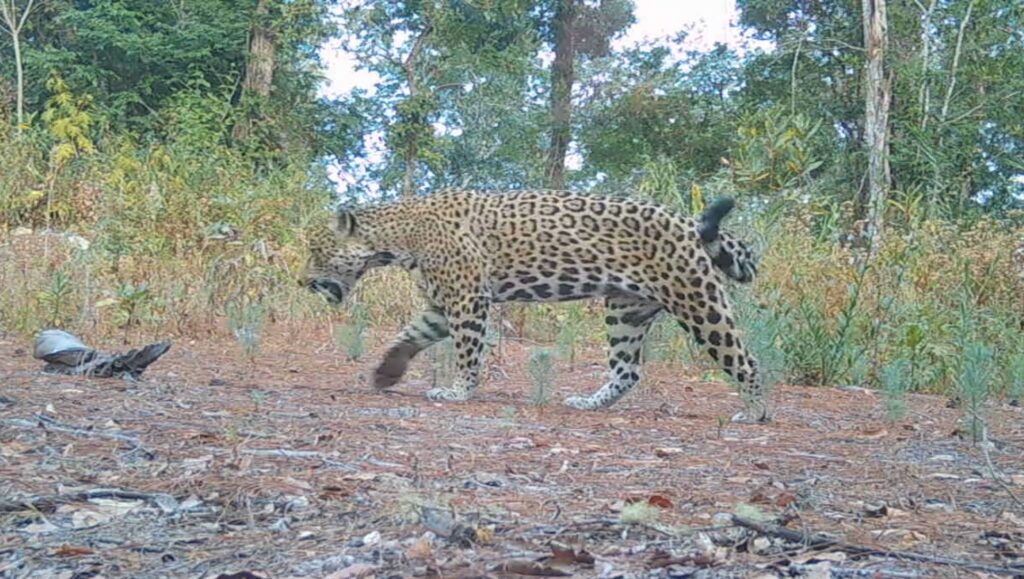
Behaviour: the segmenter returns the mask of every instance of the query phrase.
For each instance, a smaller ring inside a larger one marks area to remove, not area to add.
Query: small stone
[[[720,512],[715,514],[712,518],[712,525],[717,526],[731,526],[733,523],[733,516],[729,513],[724,513]]]
[[[772,545],[770,540],[764,537],[756,537],[752,542],[751,547],[753,554],[763,554],[768,552]]]
[[[362,541],[363,545],[368,546],[373,546],[377,544],[381,541],[381,535],[379,531],[374,531],[363,536]]]

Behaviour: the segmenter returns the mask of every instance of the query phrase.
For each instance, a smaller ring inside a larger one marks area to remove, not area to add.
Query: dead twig
[[[1003,478],[1001,473],[997,470],[992,460],[989,448],[991,444],[988,438],[987,427],[982,427],[982,433],[981,450],[989,471],[990,476],[999,484],[1018,507],[1024,510],[1024,503],[1014,492]]]
[[[69,503],[86,501],[94,499],[106,499],[111,498],[129,500],[142,500],[163,510],[173,510],[177,508],[177,501],[173,496],[163,493],[148,493],[139,491],[111,488],[102,488],[52,495],[39,495],[7,501],[0,501],[0,513],[16,512],[27,509],[31,509],[42,512],[53,512],[61,505]]]
[[[117,433],[94,430],[89,428],[82,428],[64,424],[42,414],[34,414],[33,420],[25,419],[5,419],[3,423],[22,428],[31,428],[40,427],[46,430],[65,433],[83,437],[104,438],[130,443],[133,451],[141,450],[150,458],[157,456],[154,452],[148,449],[135,437]]]
[[[288,449],[241,449],[241,453],[249,455],[258,456],[280,457],[294,459],[313,459],[322,461],[325,464],[333,467],[352,472],[357,472],[362,470],[355,465],[331,459],[322,453],[317,451],[303,451]]]
[[[762,523],[734,515],[732,519],[735,524],[763,535],[778,537],[789,542],[803,544],[807,549],[814,550],[831,549],[845,552],[851,555],[866,556],[875,556],[892,559],[934,564],[1005,575],[1018,575],[1024,572],[1024,565],[1013,565],[1001,567],[970,561],[910,552],[881,549],[845,543],[825,535],[813,533],[806,533],[769,523]]]

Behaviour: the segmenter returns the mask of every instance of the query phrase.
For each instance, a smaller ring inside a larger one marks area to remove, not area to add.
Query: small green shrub
[[[266,313],[262,304],[245,302],[241,303],[232,302],[227,305],[227,313],[229,328],[236,340],[242,348],[245,355],[251,364],[259,352],[261,341],[261,335]]]
[[[444,387],[449,387],[454,383],[455,377],[455,354],[454,343],[451,338],[447,338],[432,347],[428,350],[431,369],[431,383],[433,388]]]
[[[1005,375],[1005,379],[1007,395],[1013,400],[1021,401],[1024,396],[1024,349],[1020,349],[1009,358],[1006,366]]]
[[[575,364],[578,347],[584,335],[585,312],[582,302],[574,302],[558,315],[559,327],[556,340],[560,354],[567,360],[570,365]]]
[[[544,349],[539,349],[531,352],[528,365],[528,371],[531,382],[531,403],[536,406],[545,406],[549,404],[553,387],[554,369],[554,356],[551,351]]]
[[[659,507],[653,505],[646,501],[639,501],[625,505],[620,512],[620,520],[623,524],[632,525],[649,525],[657,522],[661,514]]]
[[[70,317],[71,299],[73,292],[73,284],[70,273],[63,268],[58,268],[51,274],[48,287],[38,293],[37,298],[40,306],[43,310],[45,318],[45,324],[54,327],[63,327]]]
[[[906,415],[906,394],[913,384],[911,369],[912,365],[909,361],[899,358],[881,369],[881,378],[884,394],[886,415],[890,421],[899,421]]]
[[[962,403],[968,430],[974,442],[979,442],[984,438],[986,425],[984,415],[984,405],[990,394],[991,381],[993,377],[993,353],[991,348],[981,343],[973,342],[967,344],[963,352],[963,362],[961,372],[956,384],[956,390]]]
[[[365,353],[365,345],[367,332],[369,325],[369,316],[365,307],[360,304],[354,304],[350,309],[350,316],[348,322],[335,328],[334,333],[335,343],[344,350],[349,360],[354,361],[360,360]]]

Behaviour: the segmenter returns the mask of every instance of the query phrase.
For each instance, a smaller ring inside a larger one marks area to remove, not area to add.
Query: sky
[[[612,45],[619,49],[632,46],[641,41],[672,36],[684,29],[690,29],[684,48],[706,50],[719,42],[735,46],[741,41],[741,32],[734,26],[738,17],[735,0],[635,0],[635,23]],[[326,79],[320,91],[323,96],[333,98],[345,96],[354,88],[365,88],[372,94],[378,78],[374,73],[357,69],[357,61],[342,48],[338,40],[323,46],[320,52],[325,68]],[[368,164],[379,160],[385,152],[382,134],[364,135]],[[328,167],[328,175],[341,194],[360,177],[354,174],[343,173],[338,166]],[[577,168],[582,159],[571,150],[566,160],[568,168]]]
[[[634,0],[636,22],[614,45],[619,48],[630,46],[641,40],[669,36],[689,26],[693,26],[687,48],[708,49],[718,42],[734,44],[740,40],[740,32],[732,26],[737,18],[735,0]],[[354,88],[372,89],[376,81],[376,76],[366,71],[357,70],[356,61],[340,47],[340,42],[331,42],[320,51],[326,68],[326,81],[321,90],[323,96],[334,97],[345,95]]]

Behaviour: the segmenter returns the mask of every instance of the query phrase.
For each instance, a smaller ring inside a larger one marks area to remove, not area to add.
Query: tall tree
[[[277,35],[270,13],[270,0],[258,0],[254,14],[249,40],[249,45],[242,85],[241,102],[243,108],[250,107],[253,96],[263,99],[269,98],[273,82],[275,63]],[[243,140],[248,138],[253,120],[247,113],[233,128],[233,138]]]
[[[576,16],[576,2],[572,0],[557,0],[552,24],[554,51],[554,58],[551,65],[551,133],[546,174],[547,186],[552,189],[565,189],[565,162],[571,137],[572,88],[575,81],[574,61],[576,54],[574,27]]]
[[[412,1],[378,2],[352,7],[345,11],[345,43],[348,50],[356,55],[362,67],[379,75],[381,79],[372,98],[364,99],[371,104],[373,128],[383,133],[387,152],[384,161],[369,168],[370,179],[388,193],[396,190],[403,195],[414,195],[425,181],[440,176],[454,144],[445,138],[447,132],[465,130],[460,115],[460,100],[488,92],[498,79],[506,80],[524,75],[529,54],[522,49],[530,44],[529,1],[510,0],[496,3],[433,3]],[[352,172],[365,171],[365,167],[351,166]]]
[[[867,196],[862,202],[862,209],[867,218],[866,236],[871,243],[872,251],[878,246],[878,238],[882,233],[890,180],[890,170],[888,161],[889,109],[891,98],[891,82],[887,77],[885,61],[887,52],[888,37],[886,7],[886,0],[862,0],[864,40],[866,55],[865,78],[865,131],[864,144],[868,152]]]
[[[551,126],[546,173],[547,186],[552,189],[563,189],[565,185],[565,173],[566,159],[572,137],[572,99],[573,87],[576,81],[576,62],[579,57],[597,57],[607,55],[610,50],[611,41],[626,30],[634,21],[633,6],[631,0],[602,0],[597,3],[588,3],[583,0],[554,0],[550,12],[550,23],[545,26],[554,54],[550,72],[550,108]]]
[[[17,132],[21,132],[24,121],[24,78],[21,47],[21,33],[32,10],[34,0],[28,0],[23,8],[19,10],[15,0],[0,0],[0,22],[10,36],[13,48],[16,71],[17,95]]]

